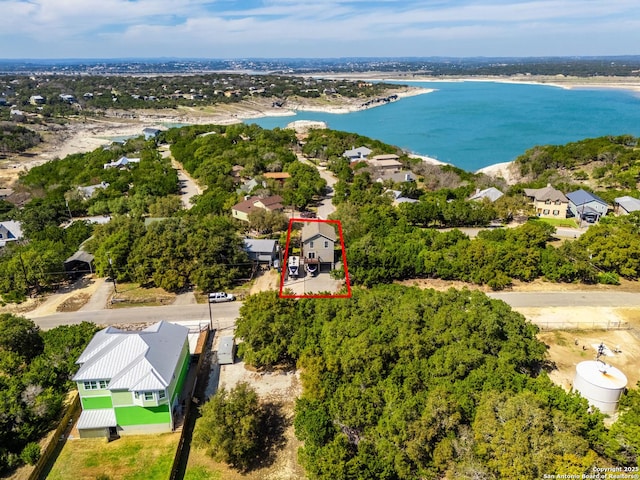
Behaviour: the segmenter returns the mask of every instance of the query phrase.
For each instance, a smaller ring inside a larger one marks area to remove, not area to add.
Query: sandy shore
[[[510,185],[516,184],[518,180],[518,176],[513,167],[515,162],[511,161],[509,162],[504,162],[491,165],[482,168],[476,171],[476,173],[482,173],[489,176],[497,178],[502,178]]]
[[[337,79],[358,79],[374,81],[384,81],[401,82],[409,84],[419,82],[487,82],[525,84],[535,84],[553,86],[566,89],[590,89],[612,88],[640,92],[640,77],[615,77],[607,76],[579,77],[563,75],[529,75],[525,74],[508,76],[434,76],[418,75],[411,72],[367,72],[369,73],[337,74],[318,74],[317,77]]]
[[[445,162],[443,162],[431,157],[422,155],[414,154],[407,155],[411,158],[415,158],[420,159],[426,163],[433,165],[449,165]]]

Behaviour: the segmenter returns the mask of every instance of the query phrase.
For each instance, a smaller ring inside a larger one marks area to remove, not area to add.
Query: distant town
[[[43,73],[108,75],[167,74],[171,73],[187,75],[214,72],[293,74],[301,75],[332,72],[336,73],[405,72],[421,75],[507,75],[522,74],[543,75],[596,76],[638,76],[640,72],[640,56],[574,57],[544,57],[508,58],[500,57],[448,58],[444,57],[372,58],[252,59],[140,59],[16,60],[0,59],[0,73],[25,74]]]

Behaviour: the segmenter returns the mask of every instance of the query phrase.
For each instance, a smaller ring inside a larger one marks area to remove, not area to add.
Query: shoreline
[[[614,89],[640,93],[640,78],[616,77],[577,77],[518,75],[506,77],[489,76],[477,77],[430,77],[398,72],[369,72],[371,73],[337,75],[329,73],[326,78],[356,78],[364,80],[401,82],[406,85],[390,90],[387,95],[397,95],[397,99],[390,102],[380,101],[367,104],[366,100],[339,98],[332,104],[314,104],[314,99],[295,99],[292,103],[281,108],[274,107],[270,100],[259,101],[251,99],[235,104],[218,105],[201,109],[182,107],[168,111],[141,110],[135,111],[110,111],[108,116],[89,119],[85,122],[73,121],[61,129],[42,132],[46,142],[26,156],[16,155],[4,161],[10,168],[0,169],[0,184],[11,183],[16,179],[9,172],[15,168],[15,172],[76,153],[88,152],[112,142],[114,138],[142,135],[142,129],[149,127],[165,129],[175,124],[195,125],[202,124],[228,125],[265,117],[292,117],[290,122],[296,122],[297,112],[314,112],[334,114],[347,114],[387,105],[403,99],[434,92],[438,88],[428,88],[411,84],[422,82],[484,82],[541,85],[565,89]],[[508,167],[514,162],[501,162],[480,168],[474,173],[483,173],[493,176],[501,176],[510,184],[513,178]],[[436,165],[448,164],[427,155],[409,152],[409,156]]]
[[[337,75],[333,74],[325,75],[321,74],[317,76],[323,78],[344,79],[357,78],[371,81],[412,83],[465,82],[488,82],[512,84],[537,85],[550,86],[567,90],[578,89],[608,89],[625,90],[636,93],[640,93],[640,77],[582,77],[558,75],[528,75],[524,74],[508,76],[446,76],[436,77],[397,72],[393,73],[377,72],[358,74]]]
[[[230,105],[221,105],[201,110],[190,108],[180,108],[169,111],[137,110],[129,112],[112,111],[107,117],[88,119],[84,122],[71,122],[62,131],[44,132],[45,137],[54,138],[48,146],[46,142],[42,151],[36,153],[36,157],[20,166],[28,168],[56,159],[60,159],[75,153],[85,153],[113,142],[114,138],[140,136],[144,128],[153,128],[168,129],[167,124],[201,125],[205,124],[228,125],[239,123],[253,119],[268,117],[296,117],[298,111],[308,111],[335,114],[346,114],[378,107],[407,98],[433,92],[434,89],[408,86],[400,88],[395,91],[391,91],[388,95],[397,95],[397,99],[390,102],[377,102],[366,105],[359,104],[333,105],[312,105],[301,103],[294,103],[291,107],[275,108],[267,102],[260,102],[249,100]],[[135,118],[127,118],[131,113]]]

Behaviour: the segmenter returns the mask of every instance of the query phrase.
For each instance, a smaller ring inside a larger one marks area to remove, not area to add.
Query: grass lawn
[[[136,306],[158,306],[170,304],[175,300],[176,295],[168,292],[160,288],[145,288],[136,283],[117,283],[116,286],[118,292],[113,298],[117,300],[112,304],[112,308],[122,308]]]
[[[180,433],[170,433],[166,434],[131,436],[125,436],[108,444],[105,439],[94,439],[68,440],[63,448],[47,478],[51,480],[84,479],[95,479],[101,475],[105,475],[103,480],[163,480],[168,478],[180,437]]]
[[[223,464],[218,463],[214,461],[207,455],[203,449],[199,449],[192,446],[190,451],[188,463],[184,478],[184,480],[218,480],[222,479],[222,472],[226,472],[225,478],[229,478],[228,475],[234,476],[234,474],[240,477],[240,474],[236,474],[233,470]]]
[[[531,221],[538,222],[542,222],[547,223],[555,227],[579,228],[579,226],[576,220],[572,218],[559,219],[547,218],[538,218]]]

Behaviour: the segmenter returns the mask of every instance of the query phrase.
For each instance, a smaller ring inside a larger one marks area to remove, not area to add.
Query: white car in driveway
[[[234,295],[223,292],[216,292],[212,293],[209,293],[209,303],[217,303],[234,301],[236,298]]]

